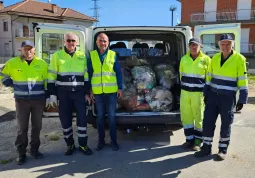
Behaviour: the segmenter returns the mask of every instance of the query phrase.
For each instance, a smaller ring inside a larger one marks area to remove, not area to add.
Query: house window
[[[8,31],[8,22],[9,21],[5,20],[3,22],[3,31]]]

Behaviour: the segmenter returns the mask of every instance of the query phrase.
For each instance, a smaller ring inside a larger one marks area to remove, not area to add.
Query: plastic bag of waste
[[[123,83],[131,83],[133,79],[132,78],[131,70],[128,68],[123,68],[121,69],[122,71],[122,75]]]
[[[131,71],[134,81],[133,81],[136,86],[136,88],[139,92],[143,90],[151,90],[156,84],[156,77],[154,71],[148,66],[134,66]]]
[[[127,84],[125,88],[124,90],[123,88],[123,97],[118,100],[119,105],[120,105],[124,108],[128,110],[132,110],[133,108],[137,106],[137,93],[136,88],[134,84]]]
[[[177,75],[176,71],[172,65],[166,64],[159,64],[155,66],[154,69],[158,83],[161,86],[168,89],[172,88],[172,86],[176,83],[176,79]]]
[[[154,111],[168,112],[172,110],[173,97],[172,93],[168,90],[162,87],[157,86],[157,87],[154,88],[149,92],[145,94],[145,98],[147,102],[150,106],[153,112]]]
[[[129,56],[131,57],[127,57],[126,60],[126,65],[129,67],[141,66],[145,65],[149,65],[148,61],[144,59],[138,59],[137,56]]]
[[[151,109],[149,104],[147,103],[143,103],[139,105],[132,109],[135,111],[150,111]]]

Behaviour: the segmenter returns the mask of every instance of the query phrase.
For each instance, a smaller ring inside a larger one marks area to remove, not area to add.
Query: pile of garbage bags
[[[177,79],[177,73],[174,68],[171,64],[159,64],[153,67],[149,65],[146,60],[142,59],[133,58],[129,57],[128,59],[132,61],[126,61],[127,67],[122,68],[123,82],[123,97],[118,100],[118,108],[122,108],[128,111],[149,111],[168,112],[172,110],[173,100],[173,96],[170,90],[174,85]]]

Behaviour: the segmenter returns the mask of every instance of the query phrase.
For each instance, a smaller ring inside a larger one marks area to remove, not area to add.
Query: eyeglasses
[[[69,42],[73,42],[73,43],[77,41],[72,39],[67,39],[66,42],[71,43]]]

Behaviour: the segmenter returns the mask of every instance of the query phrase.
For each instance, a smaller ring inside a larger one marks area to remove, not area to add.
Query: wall
[[[233,10],[237,10],[237,1],[239,0],[218,0],[217,5],[217,10],[218,12],[225,11],[229,11],[230,9]]]
[[[74,20],[66,20],[62,22],[65,24],[70,24],[77,25],[81,25],[87,27],[89,27],[93,25],[93,23],[91,22],[86,22]]]
[[[11,16],[9,15],[0,15],[0,56],[3,57],[7,57],[11,56],[12,50],[12,45],[11,24]],[[9,21],[8,22],[8,31],[4,31],[3,26],[4,19],[5,20]],[[5,43],[8,43],[9,45],[9,52],[10,54],[11,55],[6,56],[7,55],[5,49]]]
[[[204,0],[192,0],[192,2],[191,4],[191,0],[182,0],[182,11],[181,15],[182,13],[181,22],[183,24],[188,24],[190,23],[191,15],[191,14],[196,13],[203,13],[204,11]]]

